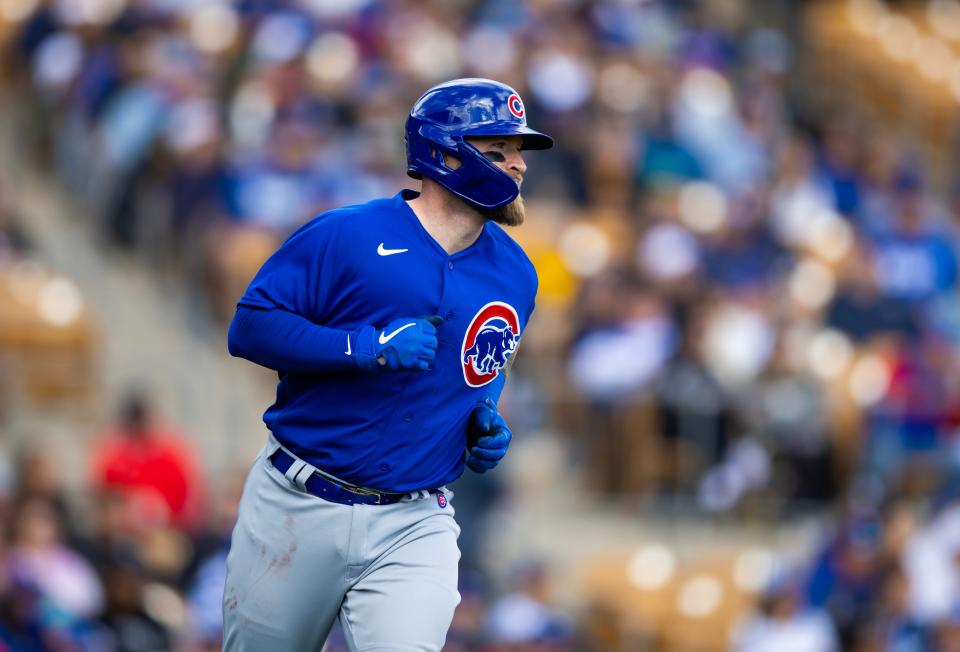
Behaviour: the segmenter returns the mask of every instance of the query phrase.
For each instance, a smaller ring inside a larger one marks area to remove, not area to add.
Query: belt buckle
[[[377,505],[381,504],[383,496],[380,492],[360,487],[358,487],[355,489],[352,488],[348,490],[360,496],[368,496],[374,499],[372,503],[366,503]]]
[[[352,485],[347,485],[343,487],[352,493],[363,496],[373,496],[376,500],[375,504],[380,504],[382,497],[381,492],[363,487]]]

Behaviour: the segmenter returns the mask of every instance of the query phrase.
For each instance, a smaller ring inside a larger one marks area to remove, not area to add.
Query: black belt
[[[313,471],[303,484],[307,492],[324,500],[347,505],[361,504],[370,505],[386,505],[395,504],[405,497],[412,494],[403,493],[384,492],[338,482],[325,477],[319,473]],[[296,459],[282,449],[278,449],[269,458],[274,467],[285,475]],[[431,489],[428,493],[436,493],[438,489]]]

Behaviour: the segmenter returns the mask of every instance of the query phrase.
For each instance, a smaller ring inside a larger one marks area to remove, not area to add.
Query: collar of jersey
[[[422,240],[427,243],[432,249],[444,259],[454,260],[466,257],[484,249],[490,237],[489,223],[485,223],[481,233],[474,243],[464,249],[450,255],[426,230],[415,213],[406,202],[419,196],[419,192],[405,188],[394,197],[399,205],[398,207]]]

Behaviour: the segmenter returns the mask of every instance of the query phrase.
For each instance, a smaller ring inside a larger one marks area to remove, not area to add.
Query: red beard
[[[525,209],[523,199],[519,194],[516,199],[508,204],[497,209],[482,211],[483,215],[489,220],[504,226],[517,226],[523,223],[525,215]]]

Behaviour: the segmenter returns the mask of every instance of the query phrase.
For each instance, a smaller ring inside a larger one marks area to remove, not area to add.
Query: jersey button
[[[392,467],[388,464],[384,463],[379,466],[379,468],[382,472],[386,472],[390,470],[391,468]]]
[[[410,413],[405,413],[403,417],[403,421],[408,422],[408,423],[412,421],[414,416]]]
[[[445,318],[446,321],[452,321],[454,317],[454,312],[451,310],[446,313]]]
[[[454,268],[454,262],[449,260],[447,265],[449,270],[453,270]]]

